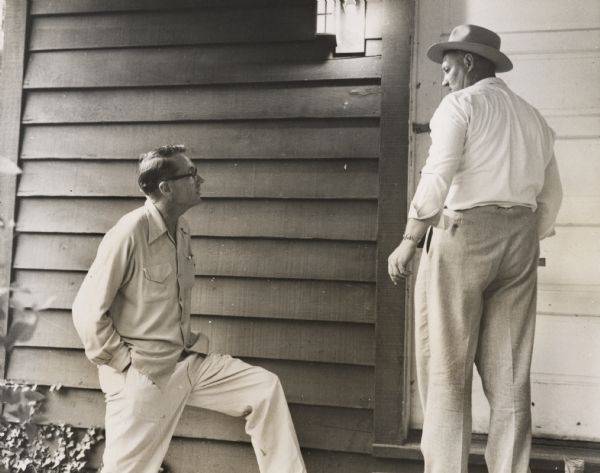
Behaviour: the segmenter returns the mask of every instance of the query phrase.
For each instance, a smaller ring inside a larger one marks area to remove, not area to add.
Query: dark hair
[[[141,190],[146,194],[157,192],[159,183],[169,175],[173,175],[176,171],[176,166],[171,158],[185,152],[187,148],[183,145],[165,145],[142,154],[139,156],[138,179],[138,184]]]

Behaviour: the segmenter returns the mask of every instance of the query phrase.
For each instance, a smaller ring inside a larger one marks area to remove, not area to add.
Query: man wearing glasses
[[[182,215],[201,201],[200,187],[203,181],[181,144],[159,147],[140,156],[138,184],[147,197],[145,205],[123,216],[102,240],[95,259],[78,293],[73,306],[74,324],[84,344],[87,357],[98,366],[99,381],[106,398],[106,439],[102,473],[149,473],[158,472],[183,409],[187,404],[246,418],[246,432],[250,435],[261,473],[306,473],[284,393],[277,376],[261,368],[252,366],[230,356],[208,352],[209,341],[206,335],[193,333],[190,326],[190,304],[195,271],[195,261],[191,246],[190,230]]]

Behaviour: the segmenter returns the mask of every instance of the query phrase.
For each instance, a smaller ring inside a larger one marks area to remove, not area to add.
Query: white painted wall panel
[[[500,2],[493,0],[451,0],[446,3],[447,11],[445,24],[445,31],[450,31],[454,25],[462,23],[472,23],[484,25],[502,33],[512,31],[545,31],[596,28],[600,22],[600,3],[596,0],[504,0]]]

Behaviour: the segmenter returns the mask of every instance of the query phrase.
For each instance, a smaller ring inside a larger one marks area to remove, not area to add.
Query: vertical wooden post
[[[0,124],[0,152],[3,157],[17,163],[19,155],[20,143],[24,65],[26,44],[28,0],[6,0],[4,25],[5,29],[4,49],[2,60],[2,76],[0,98],[0,106],[2,110]],[[0,214],[5,223],[13,220],[15,216],[16,184],[17,180],[16,176],[0,174]],[[0,288],[10,285],[13,247],[12,232],[4,231],[7,236],[3,241],[0,250]],[[2,296],[0,300],[2,312],[7,316],[0,322],[0,334],[6,335],[8,328],[8,296]],[[0,373],[1,377],[6,377],[6,353],[3,346],[0,352]]]
[[[407,352],[409,339],[406,328],[406,285],[394,286],[390,281],[387,270],[387,257],[400,241],[407,214],[408,152],[409,130],[409,95],[411,44],[414,14],[412,0],[384,0],[384,26],[382,51],[382,85],[381,138],[379,169],[378,232],[377,267],[377,298],[375,388],[374,441],[376,445],[397,445],[406,441],[409,394],[410,359]]]

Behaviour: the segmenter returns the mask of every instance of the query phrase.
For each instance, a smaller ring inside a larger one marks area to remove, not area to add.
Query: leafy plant
[[[93,428],[80,432],[67,425],[40,425],[38,414],[47,396],[37,386],[0,379],[0,473],[69,473],[80,472],[85,468],[88,455],[99,440],[103,438],[101,429]],[[8,306],[11,310],[12,322],[7,334],[0,333],[0,349],[5,351],[7,360],[14,346],[19,342],[27,341],[33,337],[38,321],[38,314],[52,304],[52,298],[40,304],[34,297],[30,290],[16,283],[6,287],[0,287],[0,322],[9,316],[4,310],[8,299]],[[15,225],[12,220],[7,223],[0,215],[0,238],[2,245],[11,240]],[[20,174],[20,169],[8,159],[0,156],[0,174]],[[59,391],[60,385],[50,386],[49,391]],[[3,265],[0,261],[0,270]]]

